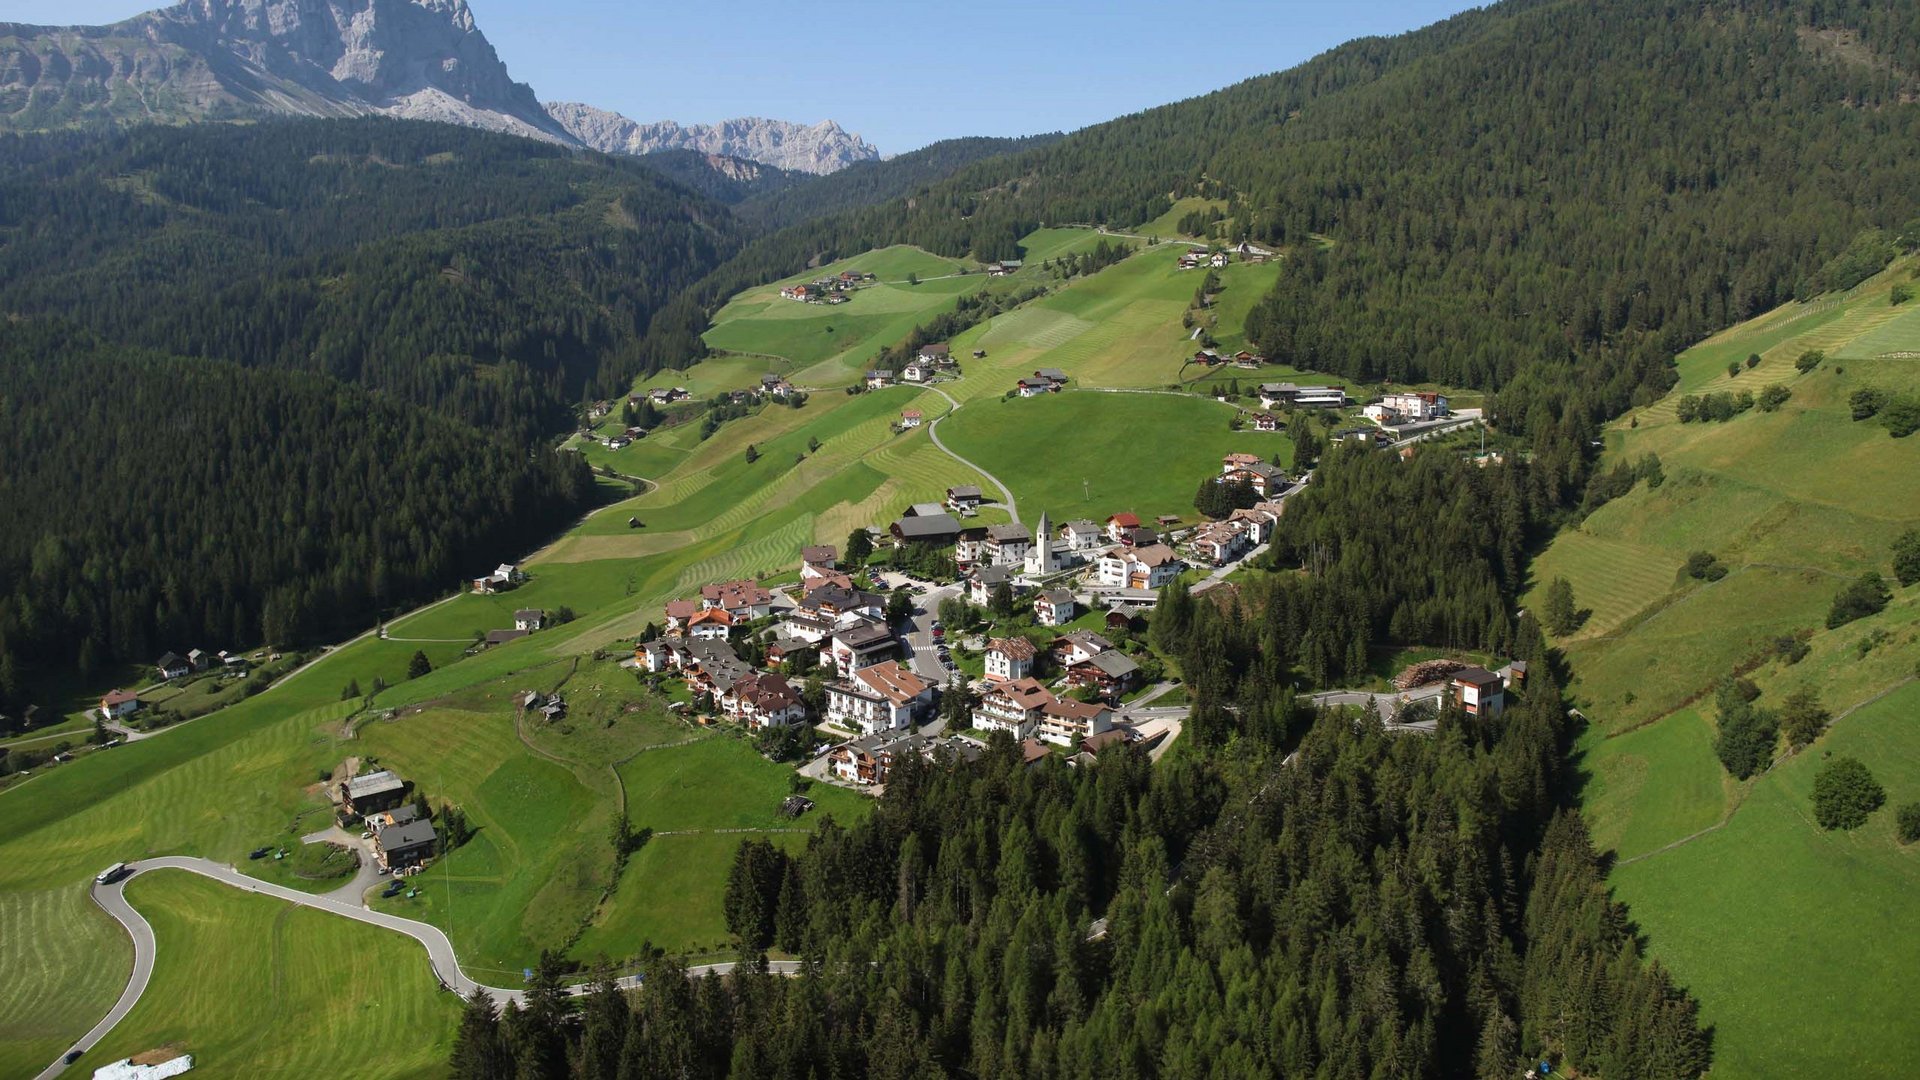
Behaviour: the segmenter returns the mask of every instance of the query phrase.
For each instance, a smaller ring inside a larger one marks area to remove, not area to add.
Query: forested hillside
[[[724,208],[668,182],[641,164],[450,126],[363,118],[359,120],[140,128],[114,134],[6,137],[0,150],[0,312],[71,317],[118,344],[324,374],[435,407],[470,423],[520,439],[561,428],[600,366],[634,350],[655,309],[734,250],[738,234]]]
[[[93,333],[41,321],[0,324],[0,394],[9,420],[0,433],[0,583],[0,713],[24,703],[30,675],[74,668],[86,676],[112,661],[149,661],[163,651],[329,641],[365,628],[379,610],[433,594],[459,575],[488,568],[569,523],[591,496],[592,478],[577,455],[535,452],[415,406],[313,374],[258,370],[223,361],[177,358],[101,342]]]
[[[1058,133],[1017,138],[972,137],[944,140],[915,151],[881,161],[856,163],[829,175],[753,192],[736,210],[743,219],[762,227],[779,228],[835,213],[885,202],[946,178],[967,165],[1044,146],[1062,137]]]

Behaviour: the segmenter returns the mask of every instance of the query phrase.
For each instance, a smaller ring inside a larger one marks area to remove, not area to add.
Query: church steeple
[[[1052,573],[1056,568],[1053,555],[1051,529],[1048,515],[1044,511],[1040,516],[1027,561],[1027,573],[1037,575]]]

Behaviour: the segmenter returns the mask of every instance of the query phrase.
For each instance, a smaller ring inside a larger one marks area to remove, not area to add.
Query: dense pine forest
[[[1003,735],[979,762],[930,767],[903,761],[874,815],[854,828],[824,827],[794,855],[761,840],[742,845],[730,875],[726,916],[749,961],[772,947],[809,961],[802,975],[693,979],[661,959],[631,999],[605,984],[577,1005],[557,997],[549,964],[526,1004],[501,1016],[484,997],[469,1003],[452,1057],[456,1077],[905,1077],[1514,1076],[1541,1053],[1588,1076],[1660,1078],[1697,1077],[1710,1058],[1693,1002],[1657,967],[1643,964],[1577,814],[1562,809],[1564,720],[1548,667],[1529,695],[1497,721],[1447,714],[1436,737],[1397,737],[1345,713],[1315,717],[1282,692],[1255,719],[1250,700],[1210,755],[1173,755],[1155,765],[1137,747],[1109,750],[1093,767],[1027,766]],[[1524,655],[1545,658],[1530,624],[1518,634]]]
[[[149,661],[162,652],[335,640],[365,628],[380,610],[430,596],[461,575],[480,571],[569,524],[592,497],[593,480],[577,455],[528,450],[435,413],[317,375],[257,370],[227,362],[174,357],[105,343],[85,329],[31,322],[0,325],[0,363],[8,422],[0,437],[0,576],[0,712],[27,703],[29,673],[78,669],[85,676],[114,661]]]
[[[565,428],[585,389],[604,366],[627,364],[657,309],[735,249],[740,233],[724,208],[667,181],[637,161],[582,154],[527,140],[441,125],[365,120],[137,128],[107,135],[71,134],[0,138],[0,310],[16,315],[59,315],[85,324],[110,342],[244,364],[313,372],[390,393],[520,441]]]

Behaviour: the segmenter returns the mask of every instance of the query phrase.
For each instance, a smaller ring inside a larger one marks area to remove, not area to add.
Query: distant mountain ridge
[[[639,123],[620,114],[580,103],[564,102],[547,104],[547,113],[581,144],[604,152],[638,154],[681,149],[755,161],[792,171],[826,175],[852,164],[880,159],[879,149],[831,120],[812,125],[761,118],[740,118],[709,125],[683,125],[670,121]]]
[[[877,149],[831,120],[812,125],[752,117],[711,125],[641,124],[612,112],[576,103],[544,107],[528,84],[514,81],[463,0],[184,0],[111,25],[59,27],[0,22],[0,129],[27,131],[149,122],[173,123],[292,116],[336,117],[378,114],[404,119],[439,121],[616,153],[687,149],[818,175],[880,157]]]

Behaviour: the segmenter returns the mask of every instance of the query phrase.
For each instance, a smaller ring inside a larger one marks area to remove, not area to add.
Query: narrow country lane
[[[977,464],[952,451],[938,436],[938,426],[945,419],[951,416],[961,408],[961,403],[937,385],[930,388],[947,400],[951,407],[949,412],[928,423],[928,431],[933,442],[940,450],[960,463],[978,472],[998,489],[1011,520],[1015,522],[1021,521],[1015,500],[1009,488],[998,478]]]

